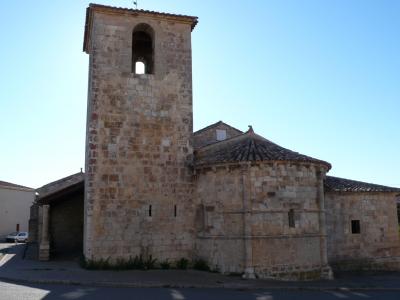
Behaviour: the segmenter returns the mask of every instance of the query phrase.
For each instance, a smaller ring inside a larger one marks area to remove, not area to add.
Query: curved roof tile
[[[341,192],[400,192],[400,188],[397,188],[380,185],[374,184],[358,181],[330,176],[326,176],[325,183],[324,183],[326,191]]]
[[[331,165],[327,162],[298,153],[282,147],[254,133],[251,127],[248,132],[238,136],[200,148],[195,151],[195,167],[201,166],[225,163],[245,162],[246,161],[280,161],[307,162],[321,164],[330,169]]]

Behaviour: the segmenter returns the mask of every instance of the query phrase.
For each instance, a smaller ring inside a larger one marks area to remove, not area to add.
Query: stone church
[[[39,188],[39,210],[31,217],[37,242],[41,259],[48,259],[54,248],[62,252],[72,244],[89,259],[127,259],[136,255],[153,255],[158,261],[201,258],[223,273],[243,273],[245,277],[299,279],[332,278],[331,268],[400,270],[400,246],[395,196],[400,195],[400,189],[327,176],[331,166],[328,162],[288,150],[257,134],[251,126],[244,132],[220,121],[193,133],[191,34],[197,23],[196,17],[91,4],[87,9],[83,49],[89,56],[89,76],[87,113],[85,174],[80,173]],[[70,236],[63,226],[82,231]],[[75,237],[77,243],[65,242]]]

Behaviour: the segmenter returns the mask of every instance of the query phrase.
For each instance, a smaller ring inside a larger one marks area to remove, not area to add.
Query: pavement
[[[7,283],[0,281],[0,299],[3,300],[69,300],[73,299],[86,300],[92,299],[99,300],[107,300],[111,299],[126,300],[203,300],[219,300],[223,299],[236,300],[337,300],[343,299],[348,300],[399,300],[399,292],[393,291],[328,291],[286,290],[242,290],[218,288],[203,289],[185,288],[124,288],[102,287],[78,286],[74,285],[40,284],[23,284]]]
[[[238,276],[230,276],[208,272],[192,270],[154,270],[142,271],[138,270],[120,271],[97,271],[81,269],[77,261],[65,261],[55,260],[47,262],[41,262],[34,260],[23,259],[26,244],[10,244],[0,243],[0,253],[5,253],[0,262],[0,281],[34,284],[57,284],[104,287],[118,287],[123,288],[127,287],[144,288],[150,287],[167,288],[224,288],[242,290],[266,289],[273,290],[311,290],[321,291],[325,290],[352,291],[360,290],[391,291],[400,291],[400,272],[361,273],[344,273],[336,274],[335,280],[301,281],[281,281],[260,279],[246,280]]]

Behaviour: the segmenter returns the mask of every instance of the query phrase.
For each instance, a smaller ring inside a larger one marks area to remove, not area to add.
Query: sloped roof
[[[23,190],[32,191],[35,189],[28,187],[24,186],[15,184],[8,182],[4,181],[0,181],[0,187],[7,188]]]
[[[374,184],[358,181],[342,178],[330,176],[326,176],[325,183],[324,183],[326,191],[343,192],[400,192],[400,188],[391,187],[380,185]]]
[[[323,165],[329,169],[331,168],[331,165],[327,162],[298,153],[282,147],[254,133],[253,129],[250,127],[249,131],[239,136],[238,136],[200,148],[195,151],[195,167],[201,166],[226,163],[230,163],[260,161],[281,161],[304,162],[314,163]]]
[[[84,38],[83,51],[89,54],[88,43],[88,39],[89,41],[91,23],[93,11],[97,11],[105,13],[114,14],[137,15],[145,15],[151,17],[160,18],[166,19],[172,21],[176,21],[190,24],[192,31],[198,22],[198,18],[194,16],[166,13],[159,12],[147,10],[137,9],[133,9],[118,7],[95,4],[91,3],[87,8],[86,13],[85,29]]]
[[[220,125],[224,125],[230,128],[239,133],[243,133],[244,132],[240,130],[236,128],[235,128],[228,124],[223,122],[224,121],[219,121],[217,122],[212,124],[208,126],[194,132],[193,134],[196,135],[201,133],[207,130],[211,129]]]
[[[36,190],[39,195],[38,194],[39,199],[41,199],[57,193],[63,190],[71,187],[77,185],[82,184],[84,181],[84,173],[80,172],[69,176],[50,183],[45,185],[41,187]]]

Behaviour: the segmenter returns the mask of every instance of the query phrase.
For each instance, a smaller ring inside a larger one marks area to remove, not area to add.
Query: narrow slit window
[[[148,214],[150,218],[152,215],[152,205],[149,205],[149,207]]]
[[[174,205],[174,217],[177,217],[177,205]]]
[[[295,226],[294,211],[293,209],[290,209],[288,213],[288,218],[289,226],[290,228],[294,228]]]
[[[352,220],[351,222],[351,226],[352,234],[360,234],[360,220]]]

